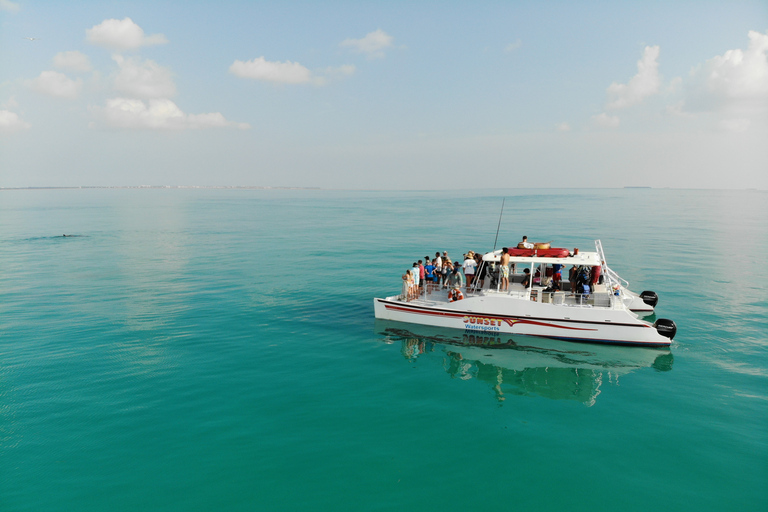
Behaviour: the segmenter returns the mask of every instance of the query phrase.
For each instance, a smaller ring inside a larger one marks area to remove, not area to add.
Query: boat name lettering
[[[506,322],[508,325],[512,326],[515,322],[514,320],[480,316],[464,316],[462,321],[466,324],[466,327],[470,327],[470,325],[487,326],[501,326],[502,322]]]

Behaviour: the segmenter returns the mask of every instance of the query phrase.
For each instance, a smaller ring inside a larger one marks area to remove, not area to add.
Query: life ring
[[[463,300],[464,297],[462,292],[458,289],[451,289],[453,290],[449,291],[448,296],[449,302],[460,301],[458,300]]]

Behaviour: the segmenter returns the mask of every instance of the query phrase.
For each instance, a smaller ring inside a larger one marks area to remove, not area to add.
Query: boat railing
[[[531,300],[538,301],[555,305],[580,306],[585,306],[605,308],[614,308],[621,302],[619,297],[611,293],[573,294],[559,291],[551,292],[542,291],[537,293],[535,289],[531,294]]]
[[[601,240],[595,240],[596,250],[601,263],[602,273],[605,277],[604,278],[608,283],[608,287],[612,289],[616,284],[620,288],[629,288],[629,282],[622,278],[607,265]]]
[[[497,291],[492,288],[481,290],[463,287],[462,292],[468,297],[476,294],[497,293],[518,299],[556,305],[613,308],[621,304],[621,297],[612,292],[598,292],[579,294],[566,291],[546,291],[539,288],[527,289],[516,288],[505,291]],[[439,300],[443,298],[447,300],[449,290],[438,284],[429,284],[418,292],[414,290],[409,294],[407,284],[404,283],[402,291],[397,299],[406,302],[419,299]]]

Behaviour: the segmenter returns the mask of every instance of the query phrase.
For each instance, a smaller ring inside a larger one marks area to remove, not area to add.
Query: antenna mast
[[[498,238],[501,220],[502,218],[505,201],[505,198],[503,198],[502,206],[501,209],[500,216],[497,228],[496,239],[495,238],[493,250],[494,252],[495,250]]]

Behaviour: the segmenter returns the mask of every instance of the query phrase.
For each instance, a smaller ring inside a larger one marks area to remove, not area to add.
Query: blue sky
[[[768,2],[749,2],[395,2],[166,2],[162,1],[58,2],[0,0],[0,187],[101,185],[296,186],[362,189],[423,189],[513,187],[579,187],[768,188]]]

